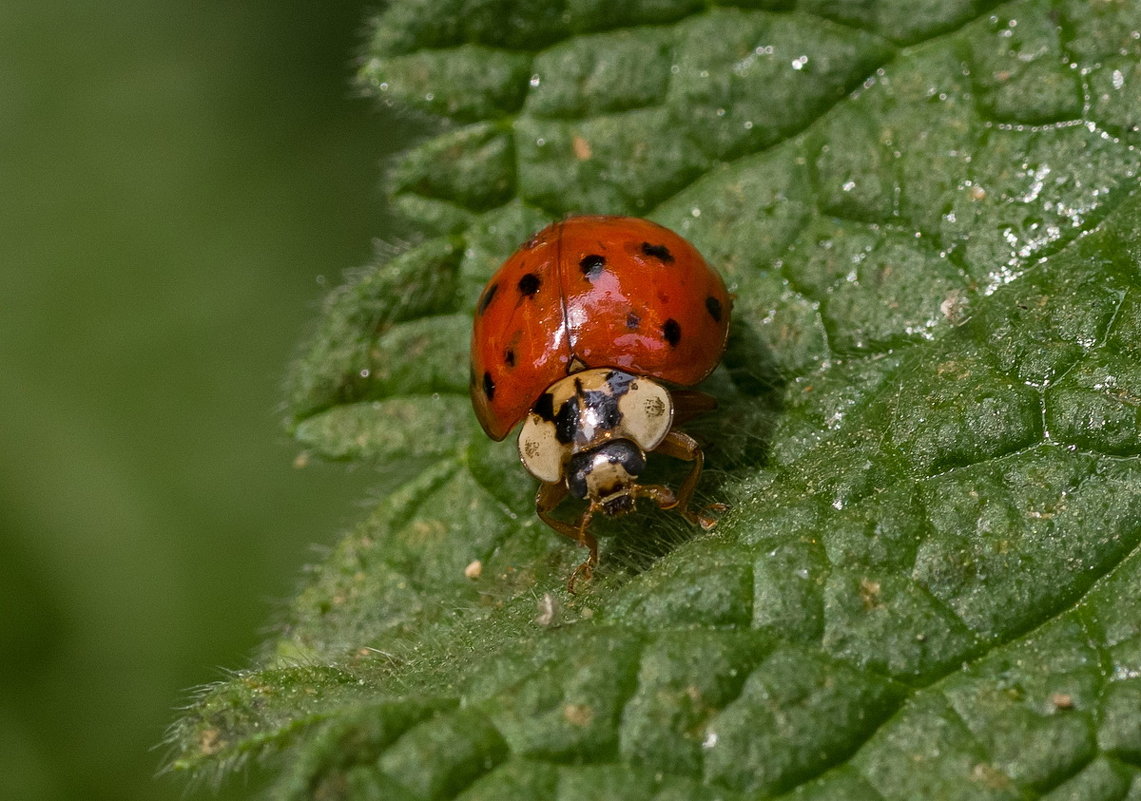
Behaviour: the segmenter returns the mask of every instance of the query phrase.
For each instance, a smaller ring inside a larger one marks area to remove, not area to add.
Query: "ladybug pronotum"
[[[709,395],[687,388],[703,380],[717,365],[725,348],[732,302],[720,277],[684,238],[650,221],[625,217],[584,216],[553,223],[527,242],[503,264],[485,287],[476,306],[471,352],[471,396],[477,417],[488,436],[501,441],[520,420],[519,451],[524,467],[541,482],[536,499],[537,515],[552,528],[589,549],[589,555],[569,579],[571,589],[579,577],[588,578],[598,561],[598,543],[587,527],[594,515],[621,515],[633,510],[637,498],[646,498],[708,530],[715,521],[688,508],[704,464],[699,444],[674,426],[717,405]],[[676,492],[663,485],[638,484],[649,452],[693,463]],[[574,525],[555,518],[554,510],[569,494],[589,504]]]

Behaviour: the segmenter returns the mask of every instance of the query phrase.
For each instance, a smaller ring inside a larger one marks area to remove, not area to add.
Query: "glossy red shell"
[[[550,385],[576,368],[575,359],[587,368],[611,367],[685,386],[697,384],[715,368],[725,348],[732,302],[720,277],[684,238],[650,221],[626,217],[584,216],[557,222],[542,230],[510,257],[489,281],[477,303],[471,349],[471,394],[477,417],[489,437],[502,440]]]

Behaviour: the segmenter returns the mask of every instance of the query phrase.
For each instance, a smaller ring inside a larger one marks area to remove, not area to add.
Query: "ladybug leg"
[[[555,518],[552,513],[557,506],[569,493],[565,483],[542,483],[536,495],[536,510],[540,519],[557,532],[573,540],[581,546],[589,549],[589,557],[575,569],[568,581],[568,590],[573,594],[575,584],[580,578],[589,580],[599,560],[598,551],[598,541],[587,529],[593,514],[593,508],[588,508],[582,515],[577,525],[572,525]]]
[[[696,440],[681,432],[675,430],[670,432],[654,451],[676,459],[693,462],[693,466],[681,485],[672,504],[663,503],[658,501],[662,508],[675,509],[687,520],[705,530],[712,529],[716,523],[716,519],[690,511],[689,505],[703,469],[704,458],[703,453]],[[723,510],[724,506],[718,505],[714,507]],[[644,487],[648,490],[658,488]],[[668,493],[672,499],[674,493]]]
[[[577,542],[585,547],[589,548],[589,555],[587,559],[575,568],[567,582],[567,589],[571,594],[575,594],[575,586],[580,578],[589,581],[592,577],[594,568],[598,563],[599,559],[598,552],[598,540],[586,529],[593,515],[593,507],[589,507],[581,517],[577,529]]]
[[[675,426],[683,424],[687,421],[717,408],[718,403],[715,397],[699,390],[683,389],[671,390],[671,396],[674,403],[674,415],[673,422]]]
[[[660,485],[637,485],[630,490],[638,498],[647,498],[657,503],[660,508],[665,509],[675,509],[678,505],[678,498],[670,488]]]

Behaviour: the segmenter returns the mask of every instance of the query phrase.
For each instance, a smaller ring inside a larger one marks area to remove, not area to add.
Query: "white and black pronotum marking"
[[[627,492],[645,466],[645,453],[654,450],[669,433],[673,415],[673,405],[668,391],[653,380],[606,368],[577,372],[551,386],[535,404],[520,433],[519,450],[524,465],[534,476],[547,483],[565,482],[571,495],[597,502],[605,514],[620,514],[633,508],[634,497]]]

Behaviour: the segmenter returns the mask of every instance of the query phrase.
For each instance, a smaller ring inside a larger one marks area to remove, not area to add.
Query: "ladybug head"
[[[566,465],[565,472],[567,485],[572,495],[586,500],[609,516],[622,515],[634,509],[635,501],[634,488],[638,477],[645,467],[645,454],[635,443],[627,439],[612,439],[597,447],[574,454]]]

